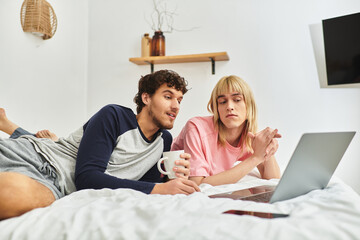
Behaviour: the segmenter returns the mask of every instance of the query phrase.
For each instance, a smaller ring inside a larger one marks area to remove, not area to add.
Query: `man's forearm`
[[[97,171],[89,171],[81,174],[77,176],[75,182],[77,190],[86,189],[99,189],[108,188],[112,189],[127,188],[133,189],[148,194],[153,190],[155,184],[150,182],[130,180],[117,178],[101,172]]]

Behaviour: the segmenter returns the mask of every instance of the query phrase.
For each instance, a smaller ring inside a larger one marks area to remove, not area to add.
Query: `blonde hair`
[[[242,131],[240,141],[242,146],[245,144],[247,148],[251,150],[251,139],[247,136],[249,132],[256,133],[257,129],[257,112],[256,105],[253,94],[248,84],[244,80],[237,76],[232,75],[226,76],[220,79],[214,88],[207,106],[208,111],[213,114],[214,118],[214,124],[219,133],[218,136],[219,143],[224,146],[226,142],[226,136],[225,127],[220,118],[218,111],[218,104],[217,100],[219,95],[231,92],[238,92],[243,95],[246,107],[246,119],[245,126]]]

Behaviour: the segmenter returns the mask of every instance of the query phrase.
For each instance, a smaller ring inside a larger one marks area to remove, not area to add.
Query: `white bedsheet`
[[[48,207],[35,210],[16,218],[0,221],[0,239],[84,239],[88,240],[93,239],[187,239],[274,239],[278,240],[301,239],[360,239],[360,197],[349,187],[340,181],[332,182],[326,189],[313,191],[308,194],[291,200],[269,204],[227,199],[209,199],[207,195],[264,184],[276,184],[276,181],[267,181],[250,177],[239,183],[214,187],[207,185],[201,185],[202,192],[187,196],[183,195],[148,195],[128,189],[111,190],[107,189],[99,190],[85,190],[76,192],[57,201]],[[290,213],[290,217],[284,218],[266,219],[250,216],[240,216],[220,213],[231,209],[265,211],[279,213]]]

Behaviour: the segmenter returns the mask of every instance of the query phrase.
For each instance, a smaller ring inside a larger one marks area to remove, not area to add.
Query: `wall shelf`
[[[154,64],[158,64],[179,63],[204,62],[211,62],[212,66],[212,74],[215,74],[215,62],[218,61],[228,61],[229,59],[227,52],[218,52],[214,53],[194,54],[189,55],[185,55],[163,56],[153,56],[147,57],[129,58],[129,61],[135,63],[133,64],[142,65],[150,64],[151,70],[152,73],[154,70]]]

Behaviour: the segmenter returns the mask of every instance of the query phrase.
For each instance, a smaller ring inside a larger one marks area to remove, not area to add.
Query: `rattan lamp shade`
[[[39,34],[44,40],[49,39],[55,34],[57,27],[57,19],[54,10],[48,2],[44,0],[25,0],[22,5],[21,10],[21,24],[24,32],[30,32],[35,34]]]

